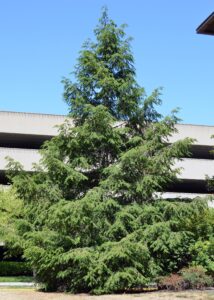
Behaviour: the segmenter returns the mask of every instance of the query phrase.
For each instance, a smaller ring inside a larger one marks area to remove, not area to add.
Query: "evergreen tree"
[[[146,284],[163,271],[163,265],[167,266],[171,252],[191,239],[188,234],[178,235],[171,233],[175,244],[167,246],[169,254],[164,264],[158,257],[157,252],[158,247],[148,241],[151,233],[146,226],[152,221],[144,221],[143,216],[150,210],[146,218],[157,219],[160,212],[154,207],[157,193],[163,191],[169,183],[175,180],[179,170],[173,167],[175,160],[187,155],[191,140],[187,139],[170,144],[168,139],[176,131],[175,125],[178,120],[174,113],[164,118],[156,110],[156,106],[161,104],[160,90],[156,90],[148,98],[143,88],[138,85],[135,78],[134,60],[130,48],[130,39],[126,38],[123,26],[119,27],[109,18],[105,9],[95,31],[96,42],[85,42],[74,72],[76,83],[64,78],[64,97],[70,108],[70,114],[65,123],[60,126],[58,135],[44,145],[40,164],[36,166],[33,174],[28,174],[10,160],[10,176],[19,196],[24,202],[24,217],[16,223],[25,257],[34,269],[38,280],[50,290],[65,290],[79,292],[108,293]],[[172,224],[165,224],[165,218],[160,216],[166,240],[168,233],[175,230]],[[170,271],[178,267],[177,261],[187,254],[181,251],[177,255],[176,261],[166,269]],[[160,227],[157,232],[154,236],[161,232]]]

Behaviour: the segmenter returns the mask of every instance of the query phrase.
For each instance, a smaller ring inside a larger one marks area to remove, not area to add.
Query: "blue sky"
[[[180,107],[179,117],[186,123],[214,125],[214,100],[213,75],[214,61],[213,57],[214,43],[214,36],[196,35],[195,29],[214,9],[214,0],[100,0],[0,0],[0,36],[1,40],[0,55],[0,110],[18,111],[61,114],[66,114],[68,109],[62,98],[63,86],[61,82],[62,77],[70,77],[69,73],[72,72],[82,44],[88,38],[93,38],[93,30],[97,23],[103,5],[107,5],[110,16],[117,24],[128,23],[126,31],[128,35],[133,37],[132,48],[135,59],[138,83],[145,87],[148,94],[156,87],[163,86],[163,104],[160,110],[163,114],[169,113],[173,108]]]

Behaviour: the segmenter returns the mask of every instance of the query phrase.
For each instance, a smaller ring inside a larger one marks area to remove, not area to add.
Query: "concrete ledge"
[[[179,161],[175,164],[175,168],[176,167],[182,168],[181,173],[178,177],[178,178],[182,179],[201,180],[205,180],[206,175],[207,176],[212,177],[214,174],[214,160],[204,159],[197,159],[185,158],[181,161]]]
[[[34,163],[38,163],[41,157],[38,150],[33,149],[29,149],[9,148],[2,148],[4,147],[0,148],[0,170],[4,171],[8,162],[7,161],[5,158],[8,156],[21,163],[26,171],[32,171],[32,164]]]
[[[32,113],[10,112],[4,111],[0,111],[0,133],[8,133],[12,134],[16,133],[19,134],[38,135],[49,136],[53,136],[57,134],[57,129],[55,126],[63,123],[66,117],[67,116],[61,115],[42,114]],[[190,137],[196,139],[196,145],[213,146],[214,144],[214,139],[211,139],[211,136],[214,135],[214,126],[197,125],[187,124],[177,124],[176,127],[178,129],[178,133],[174,134],[170,139],[170,143],[186,137]]]
[[[210,146],[214,146],[214,139],[211,138],[212,135],[214,135],[214,126],[197,125],[187,124],[177,124],[176,127],[178,131],[179,132],[175,134],[170,138],[170,142],[174,142],[180,139],[183,139],[187,137],[192,137],[190,138],[196,139],[195,144],[196,145]]]
[[[57,130],[56,125],[59,125],[63,123],[65,119],[65,116],[61,115],[36,114],[32,113],[26,113],[12,112],[0,111],[0,133],[7,133],[28,134],[53,136],[57,134]]]
[[[0,282],[0,287],[34,287],[35,285],[35,283],[33,282]]]
[[[181,168],[181,174],[177,177],[181,179],[201,180],[205,180],[206,175],[210,176],[210,177],[214,175],[214,160],[204,159],[199,159],[185,158],[181,161],[178,161],[175,165],[176,168]],[[12,158],[21,163],[26,171],[32,171],[32,163],[38,163],[41,157],[38,150],[32,149],[9,148],[0,148],[0,170],[5,171],[7,163],[5,157],[8,156]]]
[[[214,200],[214,195],[209,194],[195,193],[188,193],[170,192],[166,192],[164,193],[159,193],[160,197],[162,197],[164,199],[172,199],[176,198],[183,199],[193,199],[197,197],[207,198],[211,200],[210,201]]]
[[[214,208],[214,195],[209,194],[191,193],[182,193],[170,192],[167,192],[163,193],[159,193],[161,198],[166,199],[178,199],[182,201],[182,200],[189,199],[193,199],[198,197],[203,198],[209,199],[208,200],[208,206]]]

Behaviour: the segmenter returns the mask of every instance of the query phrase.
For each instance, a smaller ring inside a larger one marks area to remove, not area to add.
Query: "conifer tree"
[[[64,97],[71,111],[65,123],[60,126],[58,135],[45,144],[41,152],[42,158],[40,164],[36,166],[33,174],[28,174],[10,161],[10,176],[20,198],[24,200],[24,218],[16,223],[21,239],[24,255],[35,271],[38,281],[44,283],[48,290],[61,290],[100,293],[123,291],[128,288],[146,284],[162,271],[160,266],[151,254],[151,250],[146,242],[146,233],[142,234],[143,227],[142,217],[148,204],[154,205],[157,193],[163,191],[169,183],[175,180],[179,170],[173,167],[175,160],[182,158],[187,154],[191,140],[187,139],[170,144],[168,139],[176,131],[175,126],[178,120],[175,114],[163,118],[156,110],[156,106],[161,105],[160,90],[156,90],[148,98],[143,88],[137,84],[135,77],[134,59],[130,49],[130,40],[125,37],[124,26],[118,27],[108,16],[106,8],[94,32],[96,41],[84,43],[74,72],[76,83],[64,78]],[[178,242],[183,241],[187,242],[188,238],[185,234]]]

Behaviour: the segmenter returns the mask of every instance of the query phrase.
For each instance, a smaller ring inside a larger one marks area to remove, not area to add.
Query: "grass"
[[[9,277],[0,277],[0,282],[31,282],[33,281],[33,277],[29,276],[11,276]]]

